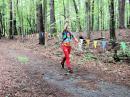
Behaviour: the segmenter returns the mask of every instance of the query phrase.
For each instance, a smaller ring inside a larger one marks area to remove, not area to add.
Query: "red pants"
[[[66,60],[66,64],[67,68],[72,68],[70,62],[70,58],[71,46],[66,46],[62,45],[63,50],[65,57],[64,57]]]

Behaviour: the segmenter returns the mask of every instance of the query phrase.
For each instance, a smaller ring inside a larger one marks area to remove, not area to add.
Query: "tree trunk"
[[[47,0],[43,0],[43,24],[45,32],[47,32]]]
[[[52,34],[57,32],[56,27],[55,12],[54,7],[54,0],[50,0],[50,33]]]
[[[0,11],[0,40],[2,36],[2,13]]]
[[[19,10],[19,6],[18,8],[19,4],[19,0],[17,0],[16,3],[16,8],[18,19],[20,23],[20,25],[18,27],[18,35],[21,35],[22,31],[21,30],[21,19],[20,15],[21,17]]]
[[[13,8],[13,27],[14,35],[18,35],[17,30],[17,26],[16,23],[17,25],[16,21],[17,23],[16,18],[16,10],[14,6],[15,6],[13,2],[13,6],[12,4]]]
[[[2,36],[1,25],[0,23],[0,25],[0,40]]]
[[[17,31],[16,22],[16,18],[15,20],[14,18],[13,23],[14,35],[18,35]]]
[[[94,0],[92,2],[92,28],[90,29],[94,30]]]
[[[129,15],[128,26],[129,29],[130,27],[130,13]],[[129,7],[130,5],[130,0],[129,1]],[[128,9],[130,10],[130,8]],[[129,11],[129,12],[130,12],[130,11]]]
[[[110,4],[109,8],[110,14],[110,39],[114,41],[116,41],[115,29],[115,25],[114,12],[114,0],[110,0]]]
[[[82,28],[80,22],[79,12],[76,4],[75,0],[73,0],[74,5],[76,14],[77,23],[78,31],[81,32],[82,32]]]
[[[10,17],[9,26],[10,24],[9,29],[9,38],[12,39],[13,39],[13,11],[12,4],[12,0],[10,0]]]
[[[63,0],[63,4],[64,10],[64,20],[66,20],[66,12],[65,1]]]
[[[33,32],[32,26],[32,22],[30,21],[32,21],[31,16],[29,16],[27,17],[27,21],[29,25],[29,28],[30,26],[29,32]]]
[[[45,31],[43,23],[43,15],[42,10],[43,12],[42,8],[42,4],[41,3],[37,5],[37,30],[39,33],[39,44],[41,44],[45,45]]]
[[[91,30],[91,22],[90,9],[90,0],[86,0],[85,4],[86,8],[86,19],[87,25],[86,23],[87,29],[88,32],[87,33],[87,38],[90,38]]]
[[[101,37],[103,37],[103,31],[102,33],[103,27],[103,7],[102,6],[103,2],[104,1],[100,0],[100,11],[101,17],[100,18],[101,26],[100,31],[101,29]]]
[[[1,11],[0,22],[1,20],[1,37],[5,35],[5,18],[4,20],[5,11],[4,10],[6,9],[2,8]],[[2,0],[2,4],[4,7],[5,2],[6,1]]]
[[[1,22],[0,24],[0,40],[2,36],[2,31]]]
[[[125,28],[125,0],[119,0],[119,28],[121,29]]]
[[[98,1],[97,5],[98,3],[98,9],[97,22],[97,29],[99,32],[100,28],[100,4],[99,0]]]

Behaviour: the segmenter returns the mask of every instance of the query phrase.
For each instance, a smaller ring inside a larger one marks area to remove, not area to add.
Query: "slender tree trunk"
[[[64,10],[64,20],[66,20],[66,11],[65,0],[63,0],[63,4]]]
[[[130,14],[129,15],[128,26],[129,29],[130,27]],[[129,1],[129,5],[130,7],[130,0]],[[130,8],[129,7],[129,12],[130,12]]]
[[[79,12],[77,7],[76,2],[77,1],[73,0],[74,5],[76,14],[77,23],[78,31],[81,32],[82,32],[82,29],[80,21]]]
[[[90,9],[90,0],[86,0],[85,4],[86,8],[86,16],[87,28],[87,32],[88,30],[87,34],[87,38],[90,38],[91,30],[91,22]]]
[[[114,12],[114,0],[110,0],[110,4],[109,8],[110,14],[110,39],[114,41],[116,41],[115,29],[115,25]]]
[[[31,16],[29,16],[27,17],[27,21],[28,23],[30,28],[29,32],[33,32],[32,25],[32,21],[31,23],[32,19],[31,21]]]
[[[100,0],[100,12],[101,16],[100,20],[101,24],[101,30],[100,28],[101,32],[101,37],[103,37],[103,31],[102,33],[103,27],[103,7],[102,6],[103,2],[104,1]]]
[[[47,32],[47,0],[43,0],[43,24],[45,32]]]
[[[16,3],[16,10],[18,19],[20,23],[20,25],[18,27],[18,35],[21,35],[22,31],[21,30],[21,19],[19,9],[18,5],[19,7],[19,0],[17,0]]]
[[[44,32],[45,36],[44,34],[45,40],[44,38],[45,42],[46,47],[47,46],[48,34],[47,32],[46,34],[47,30],[47,0],[43,0],[43,20]]]
[[[2,13],[0,11],[0,40],[2,36],[2,31],[3,33],[2,28]]]
[[[98,6],[98,14],[97,18],[98,16],[97,21],[97,26],[98,24],[97,29],[99,32],[100,28],[100,4],[99,0],[97,1],[98,3],[97,2]]]
[[[119,28],[121,29],[125,28],[125,0],[119,0]]]
[[[0,23],[0,25],[0,40],[2,36],[1,25]]]
[[[0,40],[2,36],[2,28],[1,21],[2,17],[0,12]]]
[[[45,31],[43,23],[43,13],[41,12],[43,12],[42,8],[42,4],[41,3],[37,5],[37,30],[39,33],[39,44],[41,44],[45,45]]]
[[[13,39],[13,11],[12,4],[12,0],[10,0],[10,19],[9,23],[10,21],[9,26],[10,24],[9,29],[9,38],[12,39]]]
[[[94,29],[94,0],[92,2],[92,32]]]
[[[18,35],[22,35],[23,38],[23,28],[21,27],[23,27],[22,14],[19,10],[20,10],[19,5],[22,5],[19,3],[22,3],[18,0],[16,2],[16,10],[19,23],[18,30]]]
[[[14,1],[12,7],[13,5],[13,10],[12,8],[13,12],[13,29],[14,35],[18,35],[17,31],[17,27],[16,23],[17,25],[16,21],[17,23],[16,18],[16,9],[14,3]]]
[[[1,15],[2,13],[1,20],[2,20],[1,22],[1,26],[2,30],[1,28],[2,33],[1,31],[1,36],[5,36],[5,18],[3,17],[5,14],[5,9],[3,7],[2,9],[1,12],[2,10]],[[6,1],[2,0],[3,5],[6,3],[4,2]]]
[[[56,33],[57,32],[56,27],[55,12],[54,5],[54,0],[50,0],[50,33],[53,34],[51,33]]]
[[[17,27],[16,22],[16,18],[15,20],[14,18],[13,23],[14,35],[18,35],[17,30],[17,29],[16,25]]]
[[[64,5],[65,16],[64,20],[65,19],[64,25],[66,25],[64,27],[68,26],[72,28],[72,20],[70,23],[71,18],[70,20],[70,0],[66,0],[66,4],[65,1],[65,0],[64,1],[65,4]]]

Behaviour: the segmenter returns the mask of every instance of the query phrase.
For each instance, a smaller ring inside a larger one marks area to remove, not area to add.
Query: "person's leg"
[[[70,63],[70,58],[71,46],[68,47],[68,52],[69,60],[68,69],[70,73],[73,73],[72,67]]]
[[[71,51],[71,46],[69,46],[68,49],[69,55]]]
[[[69,55],[69,49],[66,45],[66,47],[64,47],[64,52],[66,59],[66,65],[68,69],[70,67],[71,68]]]
[[[71,46],[68,47],[68,51],[69,61],[69,66],[68,67],[72,68],[70,60],[70,58]]]
[[[62,69],[63,67],[64,69],[64,64],[66,59],[65,54],[65,52],[64,55],[64,56],[61,62]],[[63,53],[65,48],[66,48],[63,44],[61,47],[63,51]]]
[[[63,68],[64,68],[64,64],[66,59],[66,57],[64,56],[61,63],[62,67]]]
[[[70,63],[70,59],[69,55],[71,50],[71,47],[65,46],[64,45],[63,49],[66,61],[66,65],[70,73],[73,73],[72,68]]]

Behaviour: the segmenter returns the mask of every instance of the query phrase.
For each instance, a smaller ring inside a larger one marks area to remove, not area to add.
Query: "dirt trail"
[[[49,64],[53,64],[53,62],[52,62],[47,59],[35,54],[30,50],[26,49],[22,50],[23,49],[16,49],[12,47],[13,43],[12,41],[8,43],[5,42],[7,41],[2,41],[1,39],[0,44],[0,76],[0,97],[72,97],[74,96],[69,93],[65,92],[64,89],[60,89],[54,84],[47,84],[49,83],[45,80],[44,79],[44,74],[46,71],[44,70],[48,69],[49,71],[49,66],[52,66]],[[30,59],[29,60],[29,61],[25,63],[18,61],[18,57],[20,56],[25,56]]]
[[[66,70],[62,70],[59,63],[44,57],[36,52],[31,50],[32,49],[17,49],[13,47],[14,42],[12,41],[8,42],[4,40],[0,40],[0,75],[1,73],[0,80],[0,97],[130,97],[130,88],[125,86],[119,85],[112,83],[107,82],[102,79],[99,78],[98,74],[96,74],[92,71],[84,71],[82,74],[79,70],[79,73],[75,67],[74,70],[75,70],[74,74],[68,74]],[[18,57],[23,57],[28,60],[25,62],[20,61]]]

